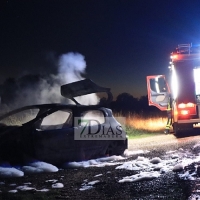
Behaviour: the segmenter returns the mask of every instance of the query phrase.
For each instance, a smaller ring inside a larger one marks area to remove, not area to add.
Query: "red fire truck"
[[[174,133],[177,137],[181,136],[187,132],[189,134],[197,125],[200,121],[200,46],[195,46],[191,44],[180,44],[171,54],[170,59],[170,63],[169,67],[170,71],[168,81],[164,75],[157,75],[147,76],[147,82],[148,100],[150,106],[155,106],[164,112],[167,108],[167,105],[170,95],[172,99],[172,125]]]

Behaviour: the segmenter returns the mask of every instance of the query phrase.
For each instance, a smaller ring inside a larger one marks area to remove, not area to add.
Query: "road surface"
[[[173,134],[169,134],[165,135],[166,134],[160,134],[162,135],[150,136],[145,138],[135,139],[130,139],[128,142],[128,149],[131,150],[136,150],[140,149],[145,150],[159,149],[168,150],[176,150],[180,148],[184,148],[186,146],[192,146],[197,143],[200,142],[200,135],[193,136],[181,138],[176,138]]]
[[[200,191],[200,180],[193,181],[181,180],[175,172],[166,173],[157,178],[150,181],[145,181],[125,183],[120,183],[117,181],[123,177],[133,175],[133,171],[125,170],[115,170],[116,166],[107,166],[105,167],[95,167],[71,169],[59,170],[59,172],[53,173],[40,174],[26,175],[20,178],[9,178],[0,180],[0,199],[10,199],[14,200],[21,199],[46,199],[50,200],[61,199],[77,200],[96,199],[104,199],[145,200],[157,200],[161,199],[174,200],[186,200],[196,191]],[[167,135],[161,134],[161,135],[138,139],[133,139],[129,140],[129,151],[138,150],[149,150],[148,157],[161,157],[166,154],[166,151],[192,148],[195,144],[200,142],[200,136],[187,137],[178,139],[172,134]],[[18,193],[9,193],[8,191],[18,186],[24,185],[25,184],[29,184],[28,186],[36,188],[38,190],[48,189],[48,192],[38,192],[34,190],[17,192]],[[80,187],[86,182],[93,181],[97,180],[101,181],[91,189],[84,191],[80,191]],[[49,181],[57,181],[62,183],[65,187],[58,189],[52,189],[52,182]],[[130,161],[136,159],[133,157],[129,158]]]

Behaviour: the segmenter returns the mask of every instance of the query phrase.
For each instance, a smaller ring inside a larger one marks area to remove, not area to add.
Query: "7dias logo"
[[[98,119],[89,119],[79,118],[75,118],[75,124],[74,139],[77,140],[123,140],[126,138],[126,134],[122,127],[121,122],[121,121],[125,121],[121,119],[119,124],[115,119],[107,117],[108,118]]]

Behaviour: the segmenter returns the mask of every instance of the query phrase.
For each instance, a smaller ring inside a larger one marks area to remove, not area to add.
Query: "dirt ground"
[[[0,183],[4,182],[4,184],[0,184],[0,199],[10,200],[11,199],[29,200],[34,199],[74,199],[72,200],[81,199],[112,199],[155,200],[159,199],[176,200],[186,200],[194,189],[198,190],[198,185],[200,185],[200,181],[189,181],[181,180],[176,173],[171,172],[163,174],[159,178],[148,181],[144,181],[128,183],[119,183],[118,180],[123,177],[133,175],[133,171],[123,170],[115,170],[115,166],[101,167],[103,168],[97,167],[59,170],[59,172],[54,173],[40,174],[26,175],[20,178],[12,178],[0,179]],[[151,150],[147,157],[161,157],[169,150],[173,150],[181,148],[191,148],[196,143],[200,141],[200,136],[189,137],[177,139],[172,135],[163,135],[159,136],[155,136],[141,139],[129,140],[129,150]],[[50,190],[47,192],[39,192],[35,190],[23,191],[13,194],[7,192],[13,188],[14,188],[14,184],[19,185],[30,184],[30,187],[36,188],[37,190],[46,189]],[[94,188],[80,192],[80,188],[84,181],[92,181],[96,180],[94,176],[99,174],[103,174],[98,177],[99,183],[95,184]],[[58,182],[63,183],[64,187],[59,189],[52,188],[52,180],[57,180]],[[133,155],[129,160],[136,159]]]

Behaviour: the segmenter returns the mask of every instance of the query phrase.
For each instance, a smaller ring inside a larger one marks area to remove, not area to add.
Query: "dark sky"
[[[136,97],[147,94],[146,87],[146,75],[167,74],[170,53],[178,44],[187,43],[200,43],[200,0],[108,0],[23,0],[7,0],[0,4],[0,84],[9,77],[18,77],[30,73],[56,73],[57,69],[55,61],[59,55],[69,52],[77,52],[84,55],[87,65],[85,76],[102,86],[110,87],[115,95],[126,91]]]

